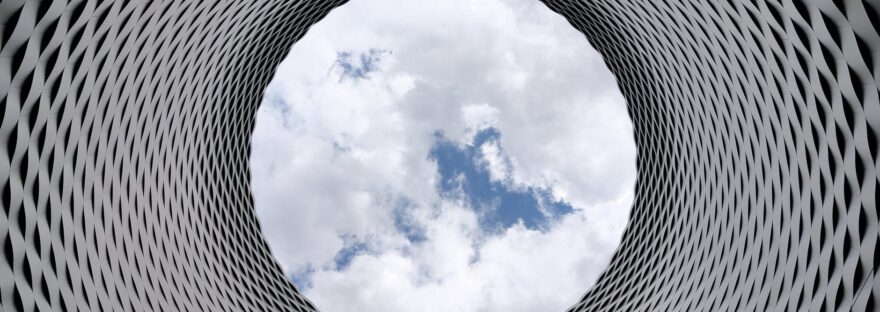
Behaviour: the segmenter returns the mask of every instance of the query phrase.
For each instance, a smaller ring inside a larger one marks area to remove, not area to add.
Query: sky
[[[294,284],[323,311],[550,311],[568,309],[590,287],[607,264],[626,225],[636,174],[632,124],[613,76],[582,34],[536,0],[351,0],[311,28],[280,65],[265,94],[252,139],[251,171],[256,211],[272,251]]]

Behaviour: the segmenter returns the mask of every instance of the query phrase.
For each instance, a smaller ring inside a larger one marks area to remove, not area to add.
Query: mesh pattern
[[[288,281],[269,252],[253,212],[248,169],[249,142],[258,102],[279,61],[308,28],[345,0],[229,0],[149,1],[127,0],[5,0],[0,3],[0,249],[0,305],[3,311],[306,311],[315,309]],[[566,17],[604,57],[626,99],[634,125],[639,176],[629,224],[607,270],[570,311],[849,311],[874,311],[880,298],[877,199],[880,195],[880,101],[877,82],[880,53],[880,5],[873,1],[711,0],[545,0],[548,7]]]
[[[628,228],[607,270],[571,311],[875,311],[880,297],[877,197],[880,120],[877,60],[880,47],[878,5],[855,1],[566,1],[548,1],[548,6],[568,18],[602,54],[617,77],[634,124],[639,175]]]
[[[248,167],[250,133],[260,98],[277,65],[293,43],[315,22],[341,1],[65,1],[12,1],[0,4],[2,36],[0,55],[0,90],[3,96],[0,130],[0,191],[2,195],[0,215],[0,300],[3,311],[312,311],[314,306],[293,288],[268,250],[252,208]]]

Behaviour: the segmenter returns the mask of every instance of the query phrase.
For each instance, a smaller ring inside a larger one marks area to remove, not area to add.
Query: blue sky
[[[550,190],[532,186],[516,186],[504,181],[494,181],[490,175],[489,169],[482,160],[480,147],[487,143],[501,144],[502,135],[498,129],[490,127],[476,132],[470,143],[462,144],[447,139],[440,130],[433,134],[433,145],[427,158],[435,162],[439,180],[436,186],[438,193],[443,197],[466,201],[469,207],[477,214],[481,230],[489,234],[497,234],[519,223],[529,229],[538,230],[546,230],[559,218],[574,211],[571,205],[563,201],[553,199]],[[343,68],[340,79],[368,79],[371,72],[378,70],[376,66],[380,59],[375,48],[355,58],[351,52],[340,52],[335,66]],[[417,244],[426,240],[424,230],[408,219],[407,210],[413,207],[409,201],[402,199],[395,205],[393,213],[395,229],[404,235],[409,242]],[[352,236],[344,236],[345,245],[334,257],[335,268],[343,271],[359,253],[369,252],[368,245]],[[300,288],[305,289],[311,287],[310,275],[315,271],[312,267],[291,276],[291,280]]]
[[[607,263],[625,225],[635,179],[635,148],[623,98],[600,55],[563,19],[537,1],[517,0],[352,0],[316,25],[295,45],[266,90],[252,139],[251,182],[260,223],[274,255],[297,287],[323,311],[512,311],[565,310],[587,289]]]
[[[499,130],[491,127],[476,132],[471,143],[462,146],[445,138],[442,133],[437,133],[430,157],[436,161],[440,178],[439,191],[445,197],[463,197],[478,214],[481,227],[486,232],[500,232],[521,221],[528,229],[545,229],[551,221],[572,212],[573,208],[563,201],[554,200],[549,190],[531,186],[517,187],[503,181],[493,181],[487,168],[481,162],[481,152],[479,147],[490,141],[501,142],[502,136]]]
[[[518,188],[499,181],[492,181],[488,169],[481,161],[479,147],[488,141],[497,141],[501,139],[501,134],[497,129],[489,128],[478,131],[470,144],[460,145],[448,140],[440,133],[435,134],[435,141],[429,157],[436,162],[440,182],[437,186],[439,194],[445,197],[468,201],[468,207],[477,213],[481,230],[489,234],[500,233],[520,222],[528,229],[546,230],[552,222],[574,210],[570,205],[562,201],[554,201],[549,190],[529,186]],[[411,243],[418,244],[426,239],[423,230],[407,219],[407,209],[412,208],[407,201],[401,201],[394,212],[395,226]],[[335,255],[334,260],[337,269],[345,269],[357,254],[368,251],[368,245],[352,237],[347,237],[346,245]],[[309,271],[293,276],[292,280],[301,288],[309,288]]]
[[[487,168],[480,158],[480,146],[489,142],[500,143],[503,137],[498,128],[490,127],[477,131],[470,143],[462,144],[447,139],[439,128],[433,135],[434,144],[428,157],[436,163],[440,180],[437,186],[439,193],[446,197],[461,197],[478,213],[482,230],[489,232],[500,232],[521,221],[528,229],[545,229],[553,221],[573,210],[570,204],[554,199],[550,189],[530,186],[518,187],[504,181],[493,181]],[[378,70],[383,56],[392,54],[392,51],[372,47],[365,52],[339,51],[333,67],[341,68],[339,83],[346,79],[355,80],[370,79],[370,74]],[[355,254],[367,247],[361,243],[351,243],[339,252],[336,262],[338,267],[344,268]],[[400,220],[403,212],[397,211],[396,216],[397,220],[395,224],[399,229],[407,234],[410,241],[417,243],[420,239],[417,229]],[[404,210],[409,207],[404,203],[397,208]]]
[[[390,51],[374,48],[362,53],[355,53],[351,51],[343,51],[337,52],[337,58],[334,66],[341,68],[340,78],[340,82],[344,79],[368,79],[370,73],[378,70],[378,65],[383,55],[392,53]]]
[[[432,136],[433,143],[428,158],[435,162],[439,179],[436,187],[439,194],[445,198],[465,200],[473,211],[477,213],[481,230],[488,233],[499,233],[521,222],[527,229],[546,230],[552,222],[573,211],[571,205],[561,200],[554,199],[550,189],[531,186],[517,186],[506,182],[493,180],[486,165],[482,160],[480,147],[487,143],[501,144],[502,136],[499,129],[489,127],[475,132],[470,142],[463,144],[450,140],[438,129]],[[373,72],[380,70],[379,66],[384,56],[392,54],[392,51],[375,48],[371,48],[364,52],[343,51],[337,52],[337,58],[330,70],[337,68],[341,69],[338,73],[340,83],[345,80],[368,80]],[[403,198],[394,210],[395,226],[412,243],[418,243],[426,239],[420,228],[407,219],[407,209],[413,207]],[[334,257],[336,269],[345,269],[358,254],[369,250],[368,246],[354,237],[345,237],[345,246]],[[309,275],[314,271],[310,269],[292,276],[291,280],[301,288],[309,288]],[[286,113],[286,105],[282,105],[282,113]],[[333,144],[340,151],[338,144]]]

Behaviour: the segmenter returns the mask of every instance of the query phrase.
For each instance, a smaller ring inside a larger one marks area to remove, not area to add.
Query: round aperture
[[[298,41],[268,87],[257,117],[251,161],[256,209],[273,252],[294,284],[323,311],[515,311],[562,310],[572,305],[605,267],[620,238],[630,209],[636,172],[632,126],[614,77],[581,33],[538,1],[516,0],[470,1],[378,1],[354,1],[332,12]]]

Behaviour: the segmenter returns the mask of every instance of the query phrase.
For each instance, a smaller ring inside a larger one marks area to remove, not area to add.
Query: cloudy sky
[[[534,0],[352,0],[317,24],[295,45],[266,92],[253,137],[252,182],[257,212],[271,249],[293,281],[322,311],[558,311],[569,307],[592,285],[619,241],[628,214],[636,172],[631,125],[614,79],[588,41],[562,18]]]

